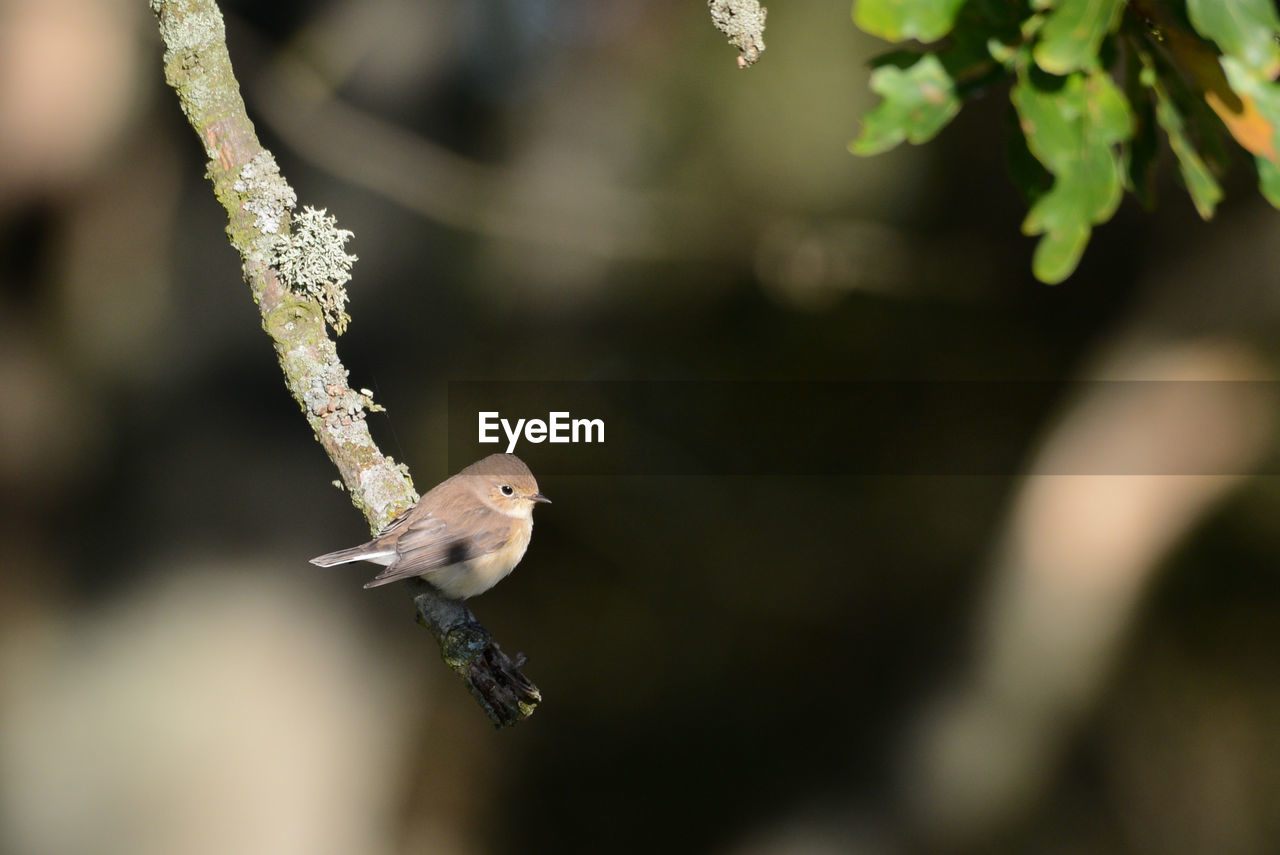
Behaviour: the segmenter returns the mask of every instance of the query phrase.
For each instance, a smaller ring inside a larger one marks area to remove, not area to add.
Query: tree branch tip
[[[474,623],[466,623],[449,629],[444,636],[441,647],[442,656],[447,664],[456,671],[465,671],[484,655],[485,651],[492,643],[492,637],[484,627]]]
[[[707,0],[713,24],[726,35],[730,43],[740,50],[737,60],[738,67],[744,69],[756,63],[765,49],[763,38],[767,9],[761,6],[758,0]]]

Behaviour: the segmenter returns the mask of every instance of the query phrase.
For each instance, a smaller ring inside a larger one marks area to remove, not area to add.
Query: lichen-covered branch
[[[757,0],[707,0],[713,24],[727,36],[730,43],[740,50],[738,64],[740,68],[746,68],[758,61],[765,48],[763,36],[767,11]]]
[[[165,47],[165,76],[204,147],[215,194],[228,213],[228,236],[242,259],[243,273],[279,359],[287,385],[323,448],[337,467],[350,498],[376,532],[418,498],[405,467],[380,452],[371,436],[364,416],[372,404],[367,392],[351,389],[325,321],[340,332],[346,321],[343,286],[353,258],[341,250],[347,236],[322,212],[307,210],[295,217],[296,195],[280,174],[273,156],[261,146],[246,112],[227,52],[222,16],[214,0],[150,0]],[[419,619],[442,645],[445,661],[462,677],[496,725],[512,725],[529,715],[540,698],[536,689],[519,671],[521,662],[507,657],[463,604],[443,597],[427,584],[412,589]]]

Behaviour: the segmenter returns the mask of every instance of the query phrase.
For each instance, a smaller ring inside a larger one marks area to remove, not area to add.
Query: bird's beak
[[[531,501],[536,502],[547,503],[551,503],[551,500],[540,492],[534,494],[529,497]]]

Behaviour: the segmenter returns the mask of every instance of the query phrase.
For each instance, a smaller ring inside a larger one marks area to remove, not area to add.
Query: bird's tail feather
[[[327,567],[362,560],[371,560],[375,561],[389,553],[371,549],[369,543],[358,546],[340,550],[315,557],[310,559],[310,563],[323,567]]]

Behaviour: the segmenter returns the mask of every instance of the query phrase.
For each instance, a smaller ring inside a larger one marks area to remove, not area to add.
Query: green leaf
[[[1056,179],[1052,188],[1033,205],[1023,224],[1023,232],[1029,235],[1072,231],[1080,227],[1089,228],[1095,223],[1103,222],[1111,217],[1119,203],[1122,193],[1119,165],[1110,150],[1090,147],[1082,150],[1080,158],[1069,173],[1055,173]]]
[[[854,22],[858,27],[870,34],[892,42],[897,42],[912,39],[927,43],[939,40],[952,30],[957,14],[966,0],[855,0],[852,13]]]
[[[1091,232],[1090,228],[1080,225],[1057,232],[1047,233],[1039,242],[1033,254],[1032,271],[1036,278],[1048,284],[1057,284],[1065,279],[1074,271],[1087,245]]]
[[[1188,0],[1187,11],[1193,27],[1203,36],[1215,42],[1224,54],[1236,58],[1268,79],[1274,78],[1280,70],[1280,48],[1276,42],[1276,35],[1280,28],[1280,19],[1271,0]]]
[[[1128,102],[1104,71],[1071,74],[1056,91],[1042,89],[1033,82],[1031,73],[1021,75],[1010,93],[1028,146],[1037,159],[1055,176],[1052,188],[1035,202],[1023,224],[1024,234],[1044,234],[1033,260],[1033,273],[1043,281],[1056,284],[1073,272],[1086,245],[1093,225],[1108,220],[1114,213],[1122,196],[1121,160],[1115,145],[1129,139],[1134,129]]]
[[[1124,5],[1123,0],[1060,0],[1051,11],[1039,33],[1039,40],[1032,53],[1039,67],[1053,74],[1064,75],[1074,71],[1097,67],[1099,50],[1104,37],[1115,29]]]
[[[1230,132],[1208,101],[1211,95],[1188,80],[1172,62],[1169,54],[1161,50],[1148,50],[1139,45],[1133,49],[1141,54],[1141,63],[1150,65],[1171,103],[1181,116],[1185,133],[1212,174],[1223,175],[1231,163],[1223,133]],[[1216,71],[1221,74],[1222,70],[1215,53],[1212,60]],[[1223,92],[1230,92],[1223,74],[1221,85]]]
[[[848,146],[851,152],[858,155],[873,155],[889,150],[905,140],[915,143],[925,142],[938,133],[959,111],[960,103],[955,93],[954,84],[938,57],[930,54],[922,56],[916,63],[905,69],[890,65],[877,68],[871,75],[871,89],[883,97],[882,102],[863,116],[862,134]]]
[[[1212,219],[1217,203],[1223,198],[1223,190],[1187,135],[1182,114],[1169,95],[1149,61],[1144,56],[1144,66],[1141,76],[1142,83],[1153,91],[1156,101],[1156,119],[1168,136],[1171,148],[1177,158],[1180,174],[1199,215],[1205,220]]]
[[[1259,177],[1259,186],[1263,195],[1272,206],[1280,209],[1280,166],[1263,157],[1257,157],[1255,160]]]
[[[969,0],[961,10],[947,39],[945,48],[937,52],[940,60],[955,84],[957,95],[962,99],[982,93],[995,81],[1006,79],[1011,70],[1004,66],[1012,60],[1013,47],[1006,50],[1002,58],[995,54],[1000,53],[1003,45],[1017,45],[1020,39],[1021,8],[1004,0]],[[997,51],[991,50],[994,42]]]
[[[1083,88],[1088,108],[1091,135],[1100,143],[1110,145],[1125,141],[1132,135],[1133,121],[1130,106],[1122,93],[1105,72],[1099,71],[1085,76]]]
[[[1006,163],[1011,180],[1026,204],[1030,207],[1052,187],[1053,177],[1029,150],[1025,136],[1018,131],[1018,116],[1011,104],[1008,108],[1010,131],[1005,136]]]
[[[1231,56],[1223,56],[1220,61],[1229,85],[1244,104],[1244,114],[1250,117],[1249,126],[1256,126],[1260,141],[1249,149],[1257,156],[1275,160],[1280,149],[1280,86],[1256,69]],[[1240,142],[1242,134],[1233,129],[1233,133]]]
[[[1143,206],[1149,210],[1154,207],[1155,197],[1153,185],[1158,147],[1155,110],[1150,91],[1141,81],[1146,53],[1139,57],[1140,50],[1132,49],[1124,53],[1124,92],[1134,111],[1134,133],[1123,149],[1123,157],[1127,189],[1131,190]]]

